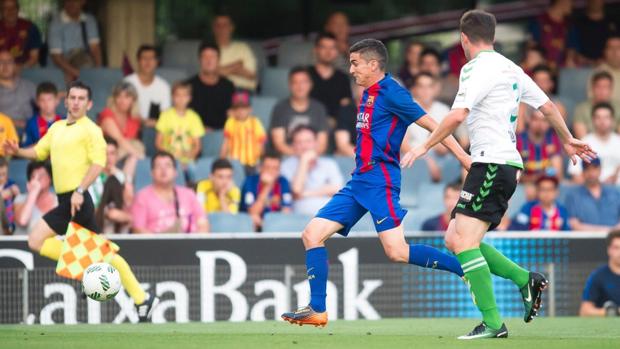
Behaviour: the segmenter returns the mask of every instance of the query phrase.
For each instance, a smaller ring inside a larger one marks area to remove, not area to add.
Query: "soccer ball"
[[[102,302],[114,298],[120,290],[121,286],[120,274],[114,267],[107,263],[96,263],[89,266],[84,272],[82,280],[82,285],[84,293],[91,299]]]

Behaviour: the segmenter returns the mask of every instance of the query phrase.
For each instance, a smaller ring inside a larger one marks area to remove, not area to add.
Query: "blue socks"
[[[316,247],[318,248],[313,248],[306,251],[306,265],[311,294],[310,305],[315,312],[322,312],[326,311],[326,290],[328,275],[328,255],[325,247]],[[456,264],[460,267],[457,260]]]
[[[411,244],[408,264],[412,264],[426,268],[437,269],[449,271],[463,278],[464,274],[460,264],[454,256],[447,254],[433,247],[425,245],[415,244]]]

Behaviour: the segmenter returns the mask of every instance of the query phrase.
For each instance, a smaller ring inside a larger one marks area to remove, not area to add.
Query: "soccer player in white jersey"
[[[401,166],[407,167],[455,130],[459,124],[466,120],[471,143],[472,166],[467,176],[458,202],[452,213],[452,218],[445,237],[446,246],[455,253],[461,265],[474,302],[482,314],[483,322],[468,334],[458,339],[505,338],[509,334],[497,309],[492,286],[491,273],[511,280],[520,288],[525,308],[524,322],[529,322],[536,316],[541,302],[541,295],[548,282],[542,274],[528,271],[517,265],[491,246],[481,242],[485,233],[498,225],[508,206],[508,201],[514,192],[523,166],[521,157],[516,148],[515,130],[519,104],[525,103],[539,110],[549,121],[556,131],[566,152],[574,163],[578,157],[588,162],[596,155],[589,146],[573,137],[556,107],[539,87],[517,65],[493,50],[496,21],[492,14],[479,10],[465,12],[460,21],[460,38],[468,63],[461,69],[459,89],[451,111],[424,143],[408,152],[401,161]]]

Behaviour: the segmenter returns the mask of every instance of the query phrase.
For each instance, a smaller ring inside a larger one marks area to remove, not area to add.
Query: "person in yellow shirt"
[[[235,214],[239,211],[240,191],[235,185],[233,181],[233,168],[231,163],[225,159],[218,159],[213,162],[211,169],[211,174],[209,178],[199,182],[196,189],[199,201],[203,207],[206,213],[212,213],[219,212]]]
[[[13,122],[10,117],[0,112],[0,143],[4,144],[3,143],[7,141],[11,141],[18,142],[18,136]],[[0,149],[0,157],[5,155],[4,149]]]
[[[56,235],[64,235],[71,220],[94,232],[99,232],[95,219],[95,210],[93,202],[88,192],[88,188],[100,174],[106,164],[106,144],[101,129],[85,115],[92,106],[91,88],[77,80],[68,85],[65,103],[68,113],[67,119],[58,121],[51,126],[43,138],[32,148],[19,148],[17,140],[8,140],[4,142],[3,147],[6,154],[39,161],[51,158],[53,184],[58,197],[58,206],[44,215],[27,237],[30,249],[47,258],[58,260],[61,254],[62,244]],[[120,273],[123,286],[133,299],[141,322],[148,321],[154,308],[160,300],[152,294],[147,294],[142,288],[127,263],[120,255],[116,254],[110,262]]]
[[[201,143],[200,138],[205,135],[205,130],[199,115],[193,110],[187,107],[191,100],[191,85],[186,82],[176,82],[172,88],[172,98],[173,106],[161,113],[155,127],[157,132],[156,141],[156,148],[161,151],[166,151],[172,154],[180,163],[183,169],[186,181],[190,184],[195,182],[193,171],[194,162],[201,150]]]
[[[229,116],[224,127],[224,140],[220,152],[220,157],[225,158],[238,160],[246,169],[246,173],[251,174],[255,174],[255,168],[264,150],[264,146],[266,139],[266,134],[263,126],[260,120],[255,116],[251,115],[252,111],[249,101],[249,93],[240,90],[233,95],[232,105],[229,111]]]

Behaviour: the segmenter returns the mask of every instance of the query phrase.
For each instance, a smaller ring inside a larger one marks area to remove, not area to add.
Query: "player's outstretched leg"
[[[329,237],[342,228],[341,224],[322,218],[313,218],[304,230],[302,234],[302,238],[306,251],[306,264],[308,279],[310,287],[310,303],[292,312],[288,312],[281,315],[282,319],[293,324],[304,325],[325,326],[328,321],[326,306],[326,291],[328,276],[328,256],[324,243]]]
[[[511,280],[515,283],[520,290],[524,305],[524,322],[530,322],[537,315],[542,303],[542,293],[548,285],[548,281],[543,274],[535,272],[530,272],[521,267],[509,259],[491,245],[481,242],[480,245],[480,250],[486,261],[492,274]]]

